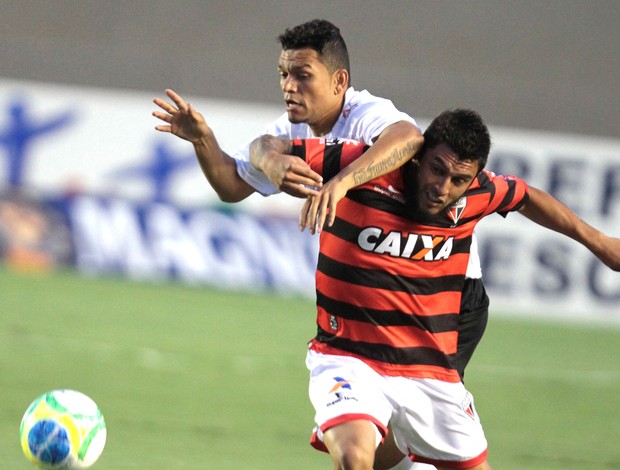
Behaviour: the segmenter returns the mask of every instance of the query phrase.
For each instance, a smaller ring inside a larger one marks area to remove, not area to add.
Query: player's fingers
[[[321,187],[322,183],[316,181],[316,180],[309,178],[300,176],[296,174],[287,173],[285,173],[283,178],[282,185],[286,184],[291,185],[296,185],[301,186],[315,190]]]
[[[287,173],[290,172],[290,176],[291,180],[295,179],[297,182],[311,186],[315,186],[320,187],[322,184],[322,176],[317,173],[306,163],[296,158],[293,163],[290,167]]]
[[[329,194],[321,194],[318,199],[320,199],[320,202],[317,214],[316,223],[318,233],[323,229],[328,212]]]
[[[170,114],[173,114],[177,112],[177,109],[173,106],[165,101],[162,100],[156,97],[153,101],[156,105],[165,111]]]
[[[307,198],[300,212],[299,221],[299,225],[300,231],[302,231],[303,232],[308,225],[307,222],[307,218],[311,203],[311,197]]]
[[[285,182],[280,185],[280,189],[284,192],[292,196],[301,198],[305,198],[309,196],[314,196],[318,195],[318,191],[312,187],[308,187],[295,183]]]
[[[316,209],[317,199],[316,197],[309,197],[305,204],[305,216],[304,227],[308,228],[309,233],[314,234],[316,230],[316,228],[314,224],[314,220],[313,213]]]
[[[177,106],[179,110],[186,110],[187,106],[183,98],[171,89],[168,89],[165,91],[167,95]]]
[[[320,195],[317,197],[312,197],[310,200],[310,206],[308,212],[307,221],[307,225],[309,228],[311,234],[316,234],[318,229],[317,220],[317,215],[320,209]]]
[[[330,200],[328,207],[328,212],[326,220],[326,224],[329,228],[330,227],[332,226],[335,220],[336,214],[336,210],[337,204],[333,196]]]
[[[158,111],[155,111],[151,114],[155,117],[165,122],[170,123],[172,119],[172,117],[171,115],[167,113],[163,113]]]
[[[317,188],[310,186],[306,186],[299,183],[287,180],[285,180],[280,183],[279,188],[282,191],[292,196],[297,197],[305,198],[309,196],[314,196],[318,194]]]
[[[170,133],[172,132],[171,126],[167,125],[158,125],[154,128],[158,131]]]

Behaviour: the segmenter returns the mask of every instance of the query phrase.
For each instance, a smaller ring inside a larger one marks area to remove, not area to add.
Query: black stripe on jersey
[[[350,190],[346,197],[362,205],[378,210],[383,211],[409,220],[407,206],[401,202],[372,190],[364,188],[366,189]]]
[[[324,230],[341,239],[357,245],[357,239],[362,228],[346,221],[336,216],[334,223],[331,227],[326,227]],[[469,237],[454,239],[451,254],[456,254],[469,253],[471,244],[471,234]],[[439,243],[434,249],[435,251],[439,251],[444,243]]]
[[[399,292],[405,292],[418,295],[429,295],[447,291],[453,291],[460,292],[464,284],[465,275],[449,275],[432,278],[423,278],[403,276],[392,274],[380,269],[367,269],[342,263],[320,253],[318,263],[317,270],[329,277],[343,281],[351,284],[379,289],[384,289]]]
[[[369,323],[380,326],[410,326],[419,328],[434,333],[440,333],[453,331],[456,329],[458,321],[458,314],[445,314],[430,316],[420,316],[404,313],[398,310],[380,310],[357,306],[328,297],[317,290],[317,306],[321,307],[328,313],[341,318]]]
[[[448,369],[455,369],[454,362],[454,355],[448,355],[436,349],[423,347],[399,348],[382,344],[353,341],[345,338],[338,337],[327,332],[319,327],[317,333],[316,340],[338,349],[371,359],[380,361],[385,363],[403,365],[428,365],[442,367]]]
[[[305,146],[306,141],[301,139],[299,144],[295,143],[292,147],[290,153],[291,155],[296,156],[300,158],[305,161],[306,151],[306,144]]]
[[[341,164],[343,145],[331,145],[327,143],[323,146],[322,165],[323,167],[322,174],[324,181],[327,181],[334,177],[340,171],[342,163]],[[301,139],[299,144],[292,145],[291,155],[299,157],[306,160],[307,151],[306,148],[306,139]]]
[[[481,171],[477,176],[479,186],[482,188],[486,187],[489,184],[490,180],[487,174],[483,171]]]
[[[333,224],[331,227],[326,227],[324,231],[327,231],[336,237],[354,244],[357,244],[357,239],[361,230],[359,226],[348,222],[337,216],[336,217]]]
[[[528,194],[526,193],[524,198],[513,208],[509,211],[503,209],[511,203],[515,196],[517,182],[512,179],[506,179],[509,190],[499,206],[496,211],[501,215],[505,217],[509,213],[507,212],[518,210],[526,203],[528,198]]]
[[[516,181],[507,179],[506,181],[508,188],[508,190],[505,195],[503,199],[497,208],[496,211],[500,213],[506,211],[502,211],[502,209],[508,206],[513,200],[516,186]]]
[[[332,145],[326,144],[324,152],[323,165],[323,169],[322,174],[324,181],[327,181],[334,177],[337,173],[338,174],[341,168],[342,153],[343,147],[342,145]]]

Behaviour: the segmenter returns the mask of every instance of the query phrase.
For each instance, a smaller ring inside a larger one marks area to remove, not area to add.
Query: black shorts
[[[466,279],[462,294],[458,328],[458,340],[456,360],[456,368],[463,380],[465,369],[485,331],[488,319],[489,299],[484,286],[482,279],[470,279]]]

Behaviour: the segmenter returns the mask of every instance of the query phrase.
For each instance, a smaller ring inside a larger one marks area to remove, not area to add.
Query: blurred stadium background
[[[267,202],[257,195],[237,207],[219,203],[203,180],[190,148],[169,136],[155,135],[152,98],[170,87],[190,98],[213,126],[223,148],[231,152],[283,111],[276,73],[277,37],[285,28],[319,16],[339,25],[351,53],[353,86],[388,98],[423,124],[446,107],[470,107],[482,112],[494,135],[493,170],[516,174],[557,196],[595,226],[620,235],[620,28],[620,5],[615,1],[311,1],[135,1],[127,2],[9,0],[2,2],[0,97],[0,383],[0,468],[27,469],[17,438],[20,416],[33,398],[52,388],[73,387],[94,397],[109,422],[108,445],[96,469],[329,468],[329,460],[307,446],[313,416],[306,394],[304,347],[313,330],[312,277],[316,240],[296,231],[294,216],[299,203],[279,196]],[[597,264],[585,250],[524,223],[488,222],[479,229],[487,284],[492,300],[492,320],[466,376],[489,436],[491,464],[500,469],[585,469],[620,468],[617,442],[620,381],[620,278]]]
[[[444,0],[374,2],[367,0],[315,0],[307,3],[288,0],[239,1],[187,0],[177,3],[160,0],[142,0],[107,4],[95,0],[42,2],[35,0],[3,1],[0,58],[4,77],[50,81],[59,83],[161,92],[169,86],[187,94],[281,105],[281,98],[276,77],[278,45],[275,37],[287,27],[321,16],[339,25],[351,52],[353,85],[393,99],[397,105],[417,118],[431,118],[447,107],[472,106],[495,125],[618,137],[619,109],[616,96],[620,86],[620,58],[616,51],[620,41],[620,10],[615,0],[584,0],[510,1],[478,0],[463,2]]]

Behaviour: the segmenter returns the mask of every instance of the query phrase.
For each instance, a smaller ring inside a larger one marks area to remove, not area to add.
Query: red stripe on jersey
[[[457,331],[451,331],[439,333],[432,333],[421,329],[411,325],[395,326],[385,326],[373,325],[372,330],[367,322],[362,322],[351,320],[347,320],[342,335],[340,335],[352,341],[359,342],[383,344],[389,344],[395,347],[402,348],[409,348],[422,347],[440,349],[447,354],[456,354],[458,335]],[[320,326],[327,331],[331,329],[331,324],[329,320],[329,316],[324,310],[319,307]],[[415,328],[417,331],[411,331]]]
[[[398,292],[391,290],[360,286],[326,276],[320,272],[316,272],[316,288],[324,295],[352,305],[357,307],[378,310],[390,311],[394,310],[407,314],[423,316],[432,316],[450,314],[458,314],[460,309],[461,291],[444,291],[428,295],[416,295],[407,291]]]

